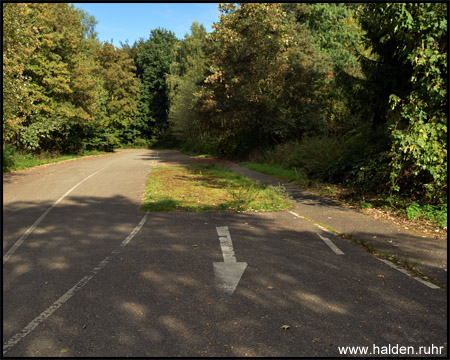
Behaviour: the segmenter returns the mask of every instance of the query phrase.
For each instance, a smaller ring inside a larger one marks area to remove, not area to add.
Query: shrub
[[[308,176],[315,179],[326,181],[330,180],[331,175],[335,167],[345,150],[344,145],[340,139],[332,137],[322,136],[318,136],[314,137],[304,137],[300,144],[297,151],[293,157],[289,159],[291,167],[295,167],[303,169]]]
[[[15,160],[14,156],[17,150],[15,146],[8,144],[3,144],[3,148],[2,167],[3,172],[8,171],[14,166]]]
[[[413,219],[417,218],[434,222],[438,224],[439,226],[443,228],[447,226],[447,204],[433,205],[428,204],[421,206],[416,203],[411,203],[406,209],[406,214],[409,219]]]

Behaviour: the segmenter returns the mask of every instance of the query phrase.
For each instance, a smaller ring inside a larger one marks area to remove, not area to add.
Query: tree
[[[402,48],[405,44],[401,37],[392,36],[395,25],[392,25],[399,19],[390,17],[400,15],[394,12],[386,13],[386,4],[380,4],[366,4],[361,7],[359,18],[362,28],[365,32],[364,39],[366,46],[370,48],[372,53],[376,55],[375,59],[370,59],[362,56],[360,60],[364,74],[366,78],[366,88],[371,99],[369,106],[372,117],[372,128],[374,129],[385,126],[387,119],[387,115],[389,107],[389,95],[395,92],[401,96],[408,94],[411,90],[411,85],[409,80],[413,71],[411,64],[405,63],[401,54]]]
[[[92,73],[96,66],[92,56],[92,40],[87,41],[86,37],[89,32],[88,25],[93,19],[83,22],[86,18],[84,12],[76,10],[68,4],[43,4],[37,3],[28,5],[33,14],[29,24],[35,31],[36,47],[24,65],[24,75],[32,79],[30,85],[30,95],[33,100],[33,111],[20,126],[20,141],[26,148],[37,149],[72,151],[80,151],[83,147],[83,140],[86,136],[84,129],[86,125],[97,120],[101,114],[98,100],[101,96],[102,91],[101,84]]]
[[[20,127],[32,110],[33,100],[30,93],[30,78],[24,75],[24,64],[28,62],[33,52],[38,45],[35,33],[37,29],[30,26],[32,14],[28,4],[14,3],[4,3],[3,5],[3,140],[17,146],[20,140]]]
[[[323,65],[327,75],[322,78],[317,93],[321,105],[319,110],[326,121],[328,134],[341,136],[350,130],[364,124],[364,116],[358,117],[360,108],[352,114],[351,110],[354,105],[355,92],[351,88],[346,95],[346,85],[352,85],[364,79],[358,58],[364,51],[362,40],[362,32],[357,19],[357,4],[331,3],[290,3],[284,5],[285,11],[294,15],[297,22],[307,27],[312,36],[312,40],[326,61]],[[344,79],[352,83],[347,84]]]
[[[102,79],[102,86],[108,96],[105,97],[103,126],[107,128],[115,139],[115,146],[122,142],[126,143],[134,141],[132,140],[139,135],[137,130],[132,128],[137,112],[137,106],[139,98],[139,83],[135,75],[136,68],[133,61],[124,50],[118,49],[111,44],[105,43],[97,48],[94,54],[94,58],[100,67],[97,71],[98,76]]]
[[[414,191],[418,194],[425,194],[430,203],[445,203],[447,199],[447,130],[448,108],[447,81],[448,77],[447,60],[448,43],[447,26],[447,3],[415,3],[413,4],[385,4],[380,15],[381,20],[385,22],[389,30],[379,41],[384,44],[394,41],[402,42],[396,55],[401,62],[413,71],[407,79],[409,92],[397,92],[393,88],[390,95],[390,104],[392,108],[390,127],[392,143],[391,153],[392,157],[391,191]],[[396,16],[393,22],[391,16]]]
[[[209,131],[219,142],[219,151],[228,155],[245,155],[253,149],[271,145],[294,138],[300,138],[304,133],[321,131],[320,119],[316,117],[316,105],[313,92],[318,80],[323,74],[321,55],[312,44],[311,35],[306,27],[296,23],[294,17],[285,11],[280,3],[261,4],[245,3],[238,6],[233,4],[219,5],[222,14],[212,33],[208,35],[209,41],[209,55],[212,61],[211,72],[199,96],[203,104],[202,110],[206,116],[210,118]]]
[[[142,133],[148,138],[155,136],[160,136],[168,128],[168,111],[169,107],[168,90],[165,78],[169,72],[172,59],[172,48],[178,41],[173,32],[158,28],[151,31],[149,39],[141,46],[137,59],[137,74],[142,84],[141,91],[141,99],[139,105],[140,121],[143,126]]]
[[[139,40],[134,42],[132,46],[129,45],[128,40],[125,41],[125,43],[120,42],[121,48],[122,50],[126,52],[131,59],[133,59],[134,64],[136,65],[137,63],[137,58],[139,53],[142,46],[145,42],[145,40],[142,36]],[[133,72],[137,73],[137,67]]]
[[[169,121],[176,136],[181,140],[200,141],[205,141],[208,135],[203,132],[204,126],[201,122],[201,115],[196,109],[197,98],[195,94],[200,92],[203,83],[207,75],[208,69],[206,54],[206,38],[207,32],[203,25],[193,22],[191,26],[191,35],[186,34],[184,40],[176,44],[173,49],[173,60],[170,66],[170,73],[166,78],[169,90],[170,109],[169,112]]]

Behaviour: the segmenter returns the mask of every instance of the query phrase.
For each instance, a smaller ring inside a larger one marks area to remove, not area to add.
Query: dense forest
[[[220,4],[220,19],[208,35],[203,25],[194,22],[184,39],[177,39],[172,31],[165,29],[149,29],[149,36],[130,45],[121,43],[119,47],[100,42],[95,31],[96,19],[68,3],[3,3],[3,163],[14,151],[76,153],[91,149],[110,150],[118,147],[159,143],[228,158],[277,164],[308,178],[351,186],[368,192],[375,191],[388,197],[400,196],[434,206],[447,203],[447,53],[447,3],[262,3]]]

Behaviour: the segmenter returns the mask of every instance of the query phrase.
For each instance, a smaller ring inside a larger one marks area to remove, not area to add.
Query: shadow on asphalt
[[[2,173],[3,179],[3,183],[12,183],[22,176],[24,176],[26,175],[22,173],[12,172]]]
[[[178,213],[149,213],[148,221],[136,236],[92,281],[51,316],[7,355],[14,356],[37,354],[41,356],[239,356],[338,356],[337,346],[386,344],[418,345],[442,345],[446,340],[446,300],[442,294],[437,295],[420,284],[405,285],[409,280],[356,247],[349,246],[344,257],[335,256],[319,239],[313,226],[305,222],[300,228],[298,219],[286,213],[251,214],[233,213]],[[4,266],[3,283],[3,321],[4,343],[17,333],[101,262],[128,236],[143,216],[136,204],[121,196],[108,198],[86,197],[70,197],[53,209],[33,233]],[[247,262],[248,266],[233,296],[225,297],[215,291],[212,263],[223,261],[215,225],[228,225],[238,260]],[[4,206],[4,234],[7,250],[31,224],[22,224],[24,207],[32,214],[51,204],[27,202]]]
[[[448,280],[447,268],[446,243],[440,244],[436,242],[430,244],[430,239],[410,234],[406,237],[404,233],[392,233],[386,234],[381,231],[376,233],[372,232],[355,231],[349,234],[353,238],[364,242],[368,245],[374,247],[378,253],[385,254],[393,254],[414,268],[446,285]],[[420,254],[420,258],[416,258],[413,254]],[[431,252],[430,249],[436,249]]]

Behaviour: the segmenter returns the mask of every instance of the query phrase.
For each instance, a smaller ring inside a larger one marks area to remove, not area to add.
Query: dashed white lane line
[[[332,241],[327,238],[320,236],[322,235],[317,234],[331,249],[336,255],[344,255],[344,254]],[[318,227],[323,231],[332,234],[332,232],[325,228],[320,225],[314,223],[314,225]],[[299,218],[306,219],[306,218],[292,211],[287,211],[290,213],[295,216]]]
[[[3,356],[13,347],[33,331],[36,327],[50,316],[76,293],[81,289],[101,270],[109,263],[114,256],[120,252],[122,248],[126,246],[139,231],[148,219],[148,214],[146,214],[139,223],[127,237],[112,253],[103,260],[92,270],[90,274],[84,277],[49,307],[33,320],[24,328],[18,333],[13,336],[3,347]]]
[[[400,272],[416,280],[426,286],[432,289],[439,289],[440,287],[430,282],[424,280],[418,277],[414,277],[409,274],[405,269],[398,267],[394,264],[386,260],[377,257],[377,259]],[[317,234],[334,252],[338,255],[344,255],[344,253],[338,248],[336,246],[332,241],[318,234]],[[318,227],[323,231],[333,234],[331,231],[317,224],[313,224]],[[305,219],[304,217],[292,211],[287,211],[295,216],[300,218]]]
[[[398,267],[394,264],[384,259],[378,258],[376,258],[391,267],[404,274],[418,281],[428,287],[432,289],[439,289],[439,287],[432,283],[419,278],[420,277],[414,277],[409,274],[405,269]]]
[[[319,234],[317,234],[331,249],[336,255],[344,255],[344,254],[332,241],[327,238],[324,237]]]
[[[292,211],[287,211],[290,213],[295,216],[300,218],[305,219],[304,217]]]
[[[19,247],[34,230],[37,226],[48,214],[54,207],[58,204],[68,195],[80,185],[107,167],[104,167],[85,178],[69,190],[63,195],[49,208],[38,218],[14,244],[3,257],[3,265],[7,262],[10,257]]]
[[[313,224],[323,231],[328,233],[333,234],[333,232],[329,230],[318,224]]]

